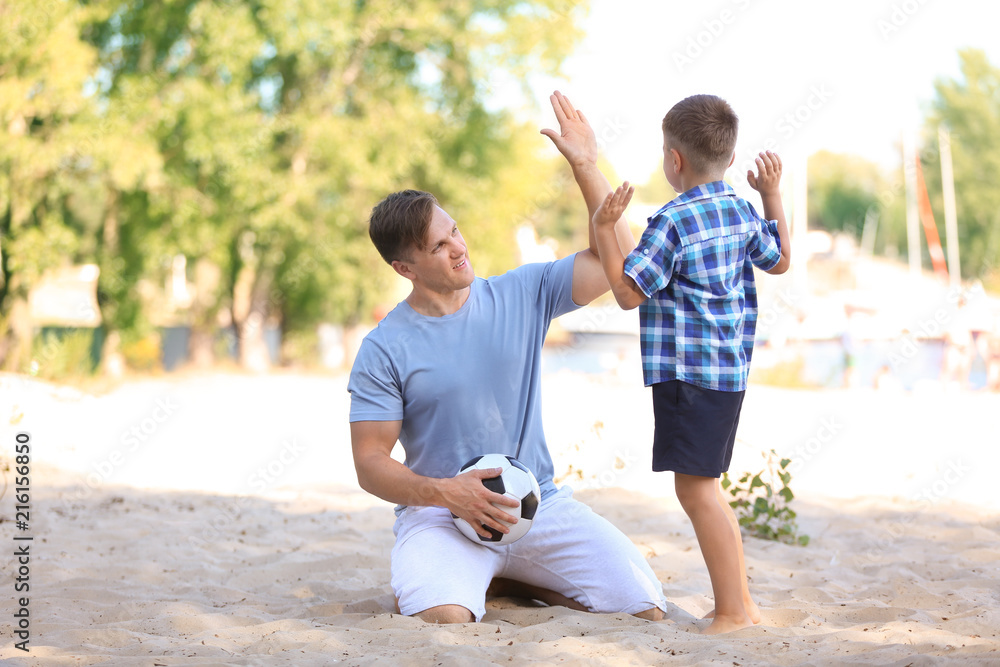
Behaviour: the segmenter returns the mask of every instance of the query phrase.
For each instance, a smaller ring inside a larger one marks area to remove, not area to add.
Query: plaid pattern
[[[727,391],[745,390],[753,346],[757,313],[757,298],[752,265],[768,270],[780,261],[780,244],[775,221],[766,221],[723,180],[697,186],[678,196],[653,215],[636,249],[625,260],[625,270],[648,298],[640,307],[641,348],[645,386],[677,379],[708,389]]]

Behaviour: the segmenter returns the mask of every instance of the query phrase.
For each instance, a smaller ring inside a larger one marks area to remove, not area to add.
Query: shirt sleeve
[[[387,354],[379,345],[366,338],[361,345],[351,371],[348,388],[351,398],[349,421],[394,421],[403,419],[403,404],[401,386],[398,376]]]
[[[528,291],[537,295],[537,304],[547,321],[582,307],[572,301],[572,284],[576,253],[553,262],[529,264],[515,269]]]
[[[758,217],[751,207],[751,211],[759,224],[759,232],[753,234],[747,248],[748,255],[752,263],[759,268],[766,271],[777,265],[781,258],[780,237],[777,230],[777,222],[773,220],[765,220]]]
[[[664,213],[652,219],[643,234],[638,245],[625,259],[624,268],[625,274],[632,278],[648,299],[668,285],[676,270],[680,256],[679,238],[672,226],[667,224],[668,219]]]

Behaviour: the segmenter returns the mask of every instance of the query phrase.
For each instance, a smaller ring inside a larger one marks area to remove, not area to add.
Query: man
[[[589,249],[555,262],[527,265],[487,280],[475,277],[466,245],[458,226],[429,193],[410,190],[391,194],[372,210],[370,236],[385,261],[412,283],[412,290],[363,341],[350,378],[352,447],[360,486],[378,497],[397,504],[396,543],[391,556],[392,585],[401,613],[432,622],[481,621],[489,587],[495,595],[510,594],[597,612],[623,612],[659,621],[665,609],[661,586],[644,558],[623,534],[553,483],[553,467],[541,424],[540,389],[541,348],[551,319],[588,303],[608,290],[591,229]],[[530,532],[511,546],[496,547],[473,543],[456,530],[451,514],[466,520],[486,537],[487,527],[506,533],[516,518],[492,504],[514,508],[518,502],[487,490],[481,480],[499,474],[499,468],[455,475],[471,457],[494,452],[518,457],[537,477],[543,495]],[[596,136],[583,115],[558,91],[550,97],[561,131],[543,130],[569,163],[592,216],[611,187],[597,167]],[[622,245],[631,249],[634,242],[623,218],[617,222]],[[398,439],[406,454],[405,464],[389,456]]]

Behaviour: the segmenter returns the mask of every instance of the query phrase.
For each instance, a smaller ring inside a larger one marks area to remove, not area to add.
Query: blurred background
[[[640,187],[628,214],[637,239],[648,215],[674,196],[660,171],[660,120],[673,103],[692,93],[710,92],[727,98],[741,117],[740,143],[728,177],[739,193],[758,203],[744,176],[757,151],[776,150],[785,159],[784,202],[793,230],[794,270],[779,278],[760,276],[761,308],[753,381],[789,387],[861,387],[910,391],[929,385],[1000,391],[1000,43],[994,38],[1000,7],[990,0],[795,3],[790,0],[728,0],[706,3],[451,0],[331,0],[0,1],[0,368],[56,381],[213,369],[344,371],[365,332],[407,293],[370,245],[366,227],[369,210],[385,193],[411,187],[430,190],[462,226],[478,276],[571,253],[586,245],[587,212],[567,167],[539,128],[556,126],[547,97],[557,87],[584,110],[598,135],[604,171],[613,183],[627,178]],[[546,370],[638,376],[638,320],[605,300],[559,321],[550,335]]]

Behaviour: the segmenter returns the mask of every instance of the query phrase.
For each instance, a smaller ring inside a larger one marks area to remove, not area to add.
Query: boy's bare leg
[[[760,609],[751,596],[749,592],[741,533],[738,521],[721,487],[717,485],[716,488],[720,505],[726,513],[735,535],[738,547],[740,570],[742,575],[744,608],[747,614],[756,625],[761,619]],[[714,618],[714,610],[708,613],[704,618]]]
[[[675,488],[679,501],[692,523],[711,578],[715,602],[715,615],[710,625],[703,630],[703,634],[716,634],[734,631],[754,624],[747,612],[743,598],[746,580],[741,568],[739,543],[727,514],[719,502],[718,479],[675,473]]]

